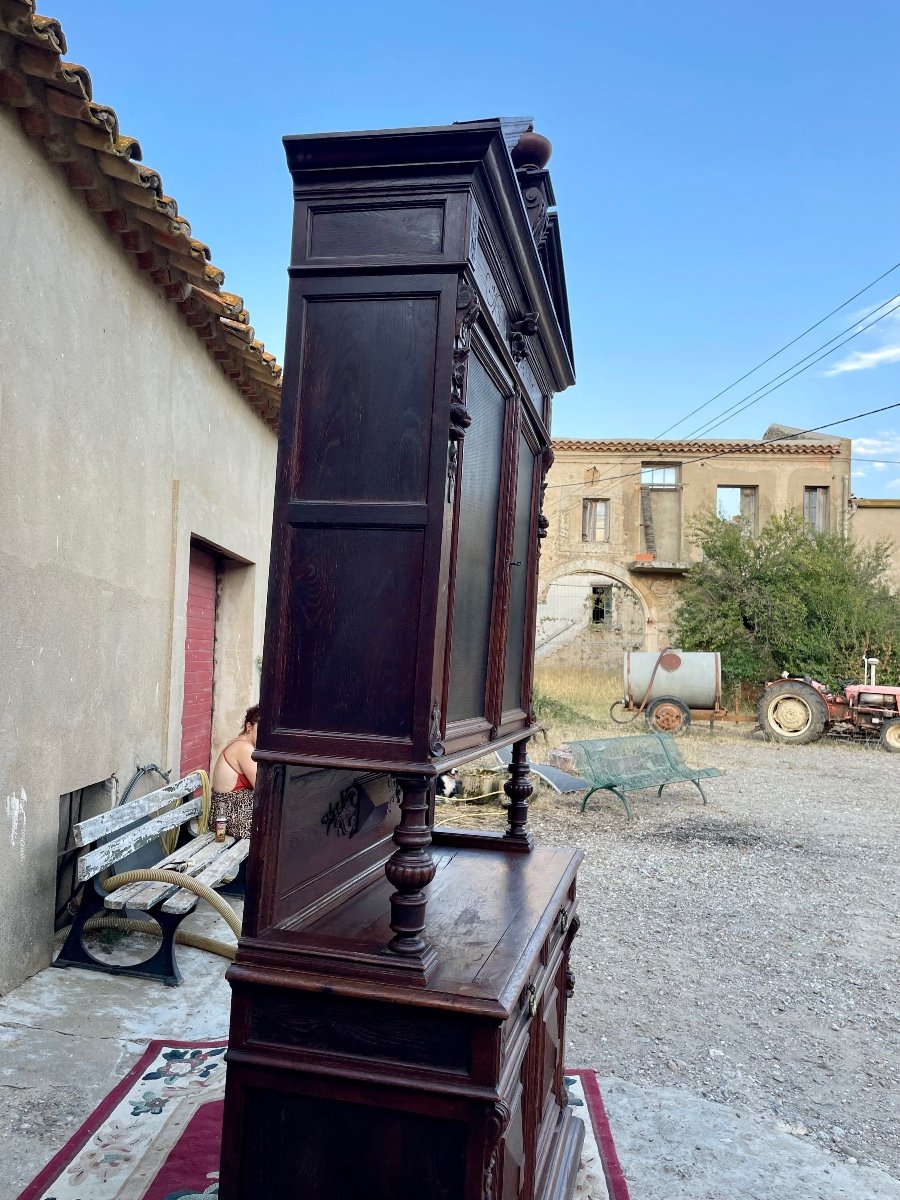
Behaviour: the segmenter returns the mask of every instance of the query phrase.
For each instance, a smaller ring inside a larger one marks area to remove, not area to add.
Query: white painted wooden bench
[[[181,975],[175,957],[175,934],[182,920],[197,906],[198,898],[194,893],[169,883],[140,881],[106,892],[99,875],[168,831],[180,828],[201,813],[201,774],[193,773],[181,780],[74,826],[74,844],[87,848],[77,861],[77,882],[82,885],[81,900],[72,926],[54,965],[60,967],[75,966],[110,973],[157,979],[173,987],[181,983]],[[99,914],[124,916],[124,909],[144,911],[160,928],[162,944],[150,958],[135,964],[116,964],[97,959],[84,944],[84,925]],[[154,864],[152,868],[179,871],[214,889],[233,878],[248,854],[249,841],[228,836],[219,843],[212,832],[197,836]]]

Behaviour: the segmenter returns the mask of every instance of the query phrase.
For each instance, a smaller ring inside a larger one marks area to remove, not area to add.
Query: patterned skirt
[[[224,816],[226,820],[226,834],[238,838],[249,838],[251,833],[253,804],[253,789],[239,789],[227,792],[218,792],[214,790],[211,797],[210,828],[214,829],[216,819]]]

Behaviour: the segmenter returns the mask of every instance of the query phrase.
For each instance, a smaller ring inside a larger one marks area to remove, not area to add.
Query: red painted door
[[[212,554],[192,544],[190,553],[185,648],[180,777],[198,768],[210,770],[211,744],[217,581],[217,562]]]

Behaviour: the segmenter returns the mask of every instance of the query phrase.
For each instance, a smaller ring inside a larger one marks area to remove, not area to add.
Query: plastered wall
[[[706,512],[716,512],[718,487],[757,488],[757,527],[776,513],[792,508],[802,512],[805,487],[829,487],[828,526],[832,532],[849,532],[850,442],[842,440],[835,455],[818,452],[782,454],[751,450],[698,461],[703,453],[651,451],[642,454],[613,452],[601,448],[570,450],[555,446],[555,461],[549,473],[544,509],[550,523],[541,556],[538,622],[538,658],[547,662],[618,670],[625,649],[660,650],[670,643],[679,585],[684,569],[699,556],[690,539],[691,520]],[[586,595],[591,583],[609,579],[632,592],[634,600],[626,598],[628,619],[605,630],[592,629],[586,619],[577,634],[561,618],[565,589],[582,580]],[[670,502],[654,509],[663,519],[657,532],[658,549],[664,549],[654,564],[637,561],[646,550],[641,525],[641,463],[679,465],[677,488],[650,496]],[[582,540],[582,503],[587,497],[609,501],[608,537],[602,541]],[[554,639],[541,646],[541,619]],[[671,547],[680,547],[678,562],[671,562]]]
[[[214,741],[220,745],[232,732],[244,707],[259,696],[255,659],[261,648],[277,438],[250,410],[175,311],[151,288],[51,165],[38,155],[6,112],[0,112],[0,242],[4,248],[0,285],[0,683],[0,992],[7,990],[50,960],[60,794],[115,776],[123,787],[140,761],[178,767],[188,555],[191,535],[205,540],[234,559],[224,574],[220,611]]]

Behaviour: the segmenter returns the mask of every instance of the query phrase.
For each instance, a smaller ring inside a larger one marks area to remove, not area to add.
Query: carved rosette
[[[468,357],[471,343],[471,333],[480,312],[480,303],[475,286],[461,278],[458,286],[451,384],[448,469],[448,502],[452,501],[458,461],[458,445],[464,438],[472,419],[465,402],[465,387]]]

